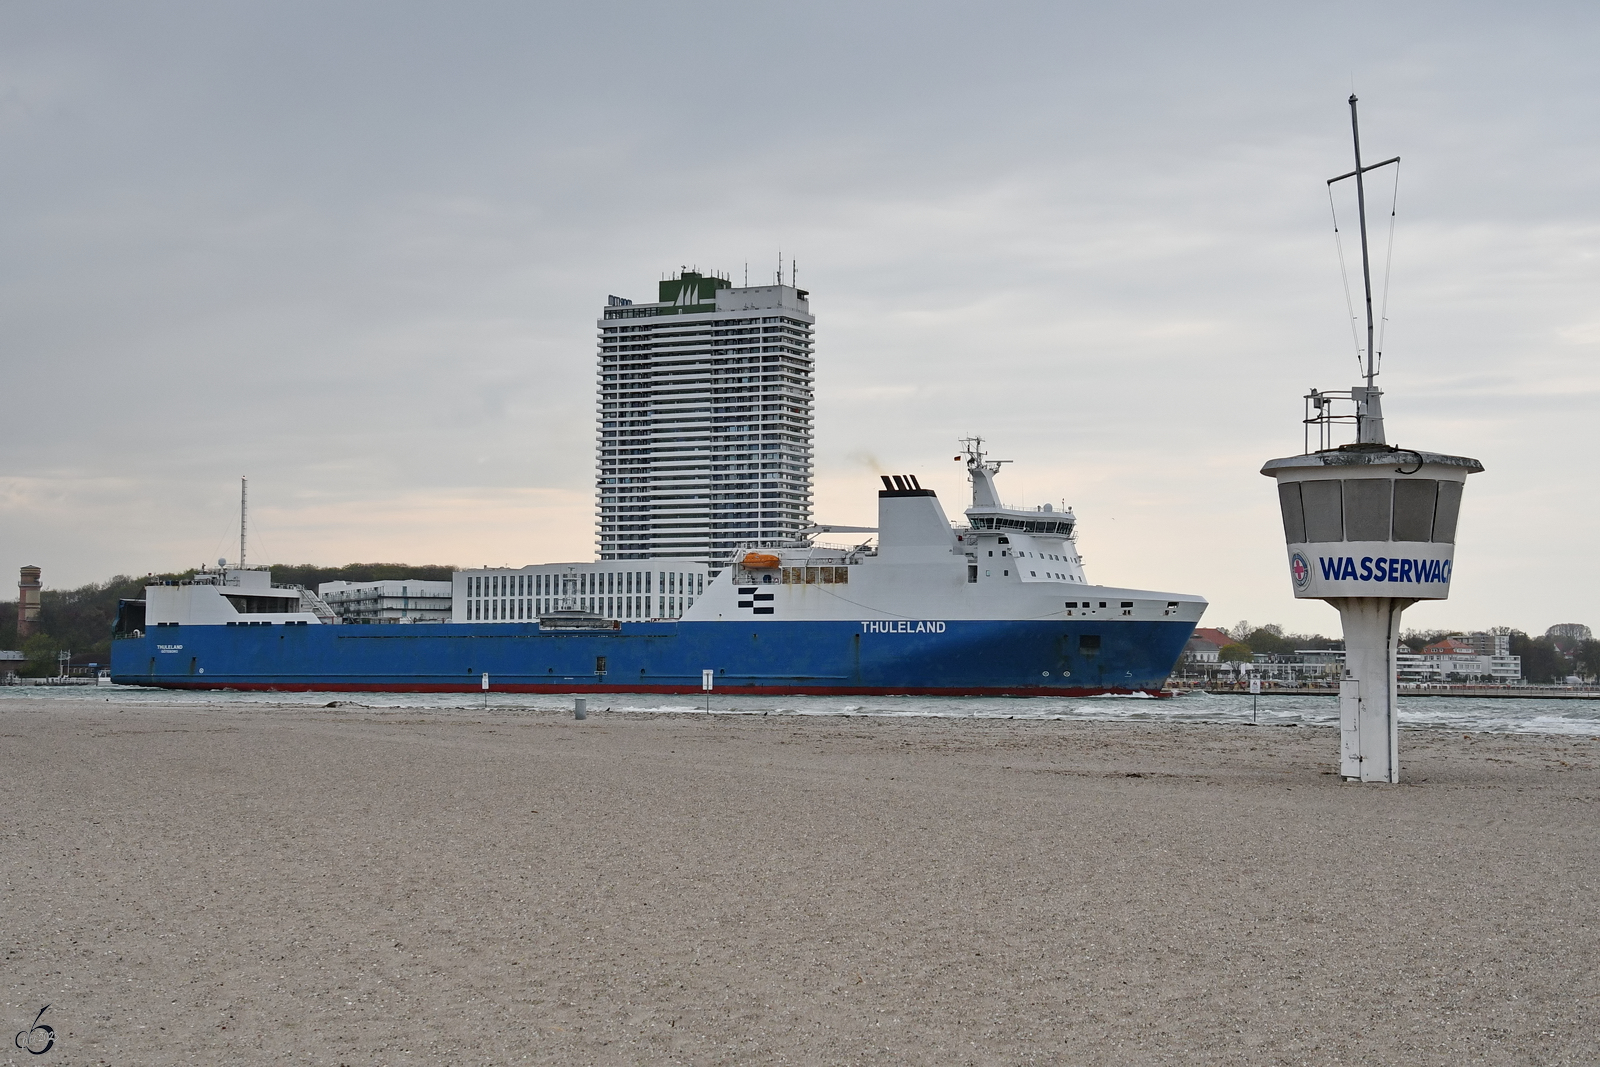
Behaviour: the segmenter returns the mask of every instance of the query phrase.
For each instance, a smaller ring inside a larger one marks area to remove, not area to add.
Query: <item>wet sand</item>
[[[1600,742],[1566,738],[1403,733],[1404,785],[1346,786],[1333,774],[1337,740],[1331,729],[1049,722],[638,715],[502,712],[412,713],[226,706],[118,710],[88,694],[81,702],[8,700],[0,712],[4,1038],[0,1060],[20,1063],[1097,1064],[1227,1063],[1588,1064],[1600,1059]],[[10,1036],[48,1002],[57,1046],[37,1058],[16,1050]]]

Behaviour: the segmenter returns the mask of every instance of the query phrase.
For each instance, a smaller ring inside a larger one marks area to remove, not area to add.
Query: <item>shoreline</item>
[[[1534,687],[1457,687],[1409,686],[1402,684],[1396,691],[1398,697],[1440,697],[1544,699],[1569,700],[1575,699],[1600,700],[1600,688],[1584,690]],[[1279,687],[1264,687],[1258,696],[1339,696],[1340,690],[1336,687],[1306,687],[1297,688]],[[1222,696],[1252,696],[1248,689],[1222,688],[1197,687],[1169,688],[1168,692],[1175,696],[1198,693]]]

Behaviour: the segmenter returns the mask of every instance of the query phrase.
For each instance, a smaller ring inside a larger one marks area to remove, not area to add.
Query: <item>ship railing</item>
[[[876,546],[865,544],[850,544],[805,540],[776,540],[741,544],[728,558],[729,565],[737,565],[748,552],[758,552],[787,553],[792,554],[815,551],[849,555],[873,556],[877,554]]]
[[[762,576],[775,577],[793,571],[845,568],[877,553],[876,547],[797,541],[755,542],[744,545],[733,554],[727,565],[735,573],[737,581],[758,581]],[[781,562],[780,567],[752,568],[743,566],[743,559],[748,552],[763,552],[779,555]],[[827,584],[831,584],[834,579],[831,575]],[[836,579],[842,584],[847,578]],[[781,578],[781,584],[790,584]]]
[[[833,553],[854,554],[858,552],[868,555],[876,555],[876,547],[871,545],[851,544],[844,544],[833,542],[812,542],[809,547],[813,549]]]
[[[1070,507],[1058,512],[1044,512],[1045,505],[1028,505],[1002,502],[994,505],[975,506],[966,510],[975,510],[981,512],[1007,512],[1032,515],[1042,514],[1065,514],[1071,511]]]

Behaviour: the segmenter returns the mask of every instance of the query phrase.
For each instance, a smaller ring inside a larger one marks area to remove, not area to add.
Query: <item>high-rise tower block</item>
[[[807,292],[787,284],[735,288],[728,279],[686,270],[659,284],[658,301],[644,305],[612,296],[599,319],[597,491],[599,560],[680,559],[707,563],[715,574],[740,547],[791,540],[810,523],[812,486],[813,321]]]

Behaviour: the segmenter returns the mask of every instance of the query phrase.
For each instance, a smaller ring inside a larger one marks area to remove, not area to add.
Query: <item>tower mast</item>
[[[1373,387],[1376,371],[1374,356],[1374,318],[1364,191],[1364,175],[1361,160],[1357,106],[1358,99],[1353,92],[1348,100],[1351,113],[1357,195],[1368,341],[1366,383],[1369,389]]]
[[[247,477],[241,477],[240,538],[239,566],[242,570],[246,564],[247,508]]]
[[[1399,156],[1365,167],[1361,160],[1357,106],[1358,99],[1353,92],[1348,101],[1351,113],[1353,145],[1356,166],[1354,170],[1328,180],[1328,186],[1352,176],[1356,179],[1367,329],[1365,388],[1356,390],[1353,398],[1357,403],[1358,439],[1359,443],[1384,444],[1384,437],[1380,393],[1375,386],[1377,370],[1374,348],[1375,328],[1364,190],[1364,173],[1399,162]]]

